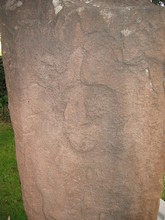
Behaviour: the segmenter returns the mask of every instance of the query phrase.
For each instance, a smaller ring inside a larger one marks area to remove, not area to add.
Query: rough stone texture
[[[164,113],[165,103],[164,94],[165,62],[165,44],[164,40],[165,32],[165,10],[152,4],[147,0],[103,0],[73,0],[57,1],[33,0],[11,1],[2,1],[1,15],[4,60],[9,98],[9,104],[17,148],[17,157],[22,186],[24,204],[29,220],[156,220],[162,184],[162,177],[164,170],[165,155],[164,132]]]

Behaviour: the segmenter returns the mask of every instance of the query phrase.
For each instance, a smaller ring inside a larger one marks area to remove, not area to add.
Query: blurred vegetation
[[[2,56],[0,56],[0,118],[2,121],[9,122],[10,120],[9,112],[8,107],[8,99],[6,85],[5,80],[5,76],[3,64]]]
[[[0,122],[0,220],[7,220],[8,216],[10,216],[11,220],[27,220],[26,214],[25,214],[23,206],[21,191],[21,187],[18,173],[16,160],[15,149],[13,130],[10,123],[8,123]]]
[[[161,197],[165,202],[165,176],[164,174],[163,181],[163,188],[161,196]]]

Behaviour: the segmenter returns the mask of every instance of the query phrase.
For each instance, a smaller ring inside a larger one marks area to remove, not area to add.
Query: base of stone
[[[159,209],[158,216],[157,220],[165,220],[165,200],[164,202],[161,198],[160,201],[160,205]]]

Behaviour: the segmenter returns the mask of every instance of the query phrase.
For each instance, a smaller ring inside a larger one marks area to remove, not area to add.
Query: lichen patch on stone
[[[77,10],[79,15],[81,15],[81,13],[86,9],[83,7],[79,7]]]
[[[22,1],[19,0],[17,3],[17,7],[21,7],[23,5]]]
[[[128,36],[133,32],[127,28],[127,29],[122,30],[121,33],[126,37]]]
[[[92,2],[94,0],[86,0],[85,3],[88,4]]]
[[[109,22],[113,15],[111,11],[107,9],[104,9],[100,11],[100,13],[105,21],[108,22]]]
[[[54,7],[55,12],[56,16],[63,8],[63,7],[60,0],[52,0],[52,3]]]
[[[7,0],[5,7],[6,10],[9,11],[13,11],[22,6],[23,4],[24,3],[20,0]]]
[[[148,77],[149,75],[149,69],[147,67],[145,70],[145,73]]]
[[[139,23],[141,23],[142,19],[143,18],[138,17],[140,18],[137,18],[136,22]]]

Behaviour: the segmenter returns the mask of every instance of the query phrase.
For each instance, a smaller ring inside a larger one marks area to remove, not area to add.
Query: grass
[[[22,201],[21,191],[20,184],[17,167],[15,152],[15,148],[13,131],[11,125],[9,124],[4,123],[0,122],[0,220],[7,220],[8,216],[10,216],[11,220],[27,220],[26,214],[25,214]]]

